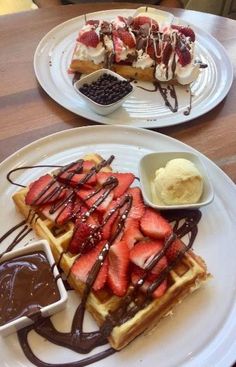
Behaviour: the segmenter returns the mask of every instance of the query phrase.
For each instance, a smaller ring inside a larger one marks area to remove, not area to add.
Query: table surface
[[[95,125],[95,123],[76,115],[60,106],[46,94],[37,82],[33,68],[33,56],[38,43],[47,32],[57,25],[73,17],[99,10],[113,8],[132,8],[140,6],[140,4],[118,3],[105,3],[93,4],[86,4],[51,7],[12,15],[0,16],[0,48],[1,52],[0,61],[0,76],[1,80],[0,91],[0,162],[20,148],[37,139],[62,130],[87,125]],[[236,183],[236,91],[235,87],[236,61],[236,21],[213,15],[179,9],[167,9],[177,16],[193,24],[199,25],[204,24],[204,30],[213,35],[225,48],[233,64],[234,70],[234,79],[232,87],[228,95],[218,106],[208,113],[192,121],[171,127],[157,129],[153,129],[182,141],[200,151],[213,161]]]

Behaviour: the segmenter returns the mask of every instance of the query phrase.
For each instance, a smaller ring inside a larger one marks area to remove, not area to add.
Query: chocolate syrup
[[[169,271],[175,266],[175,262],[170,263],[166,269],[161,273],[159,279],[149,287],[147,296],[143,298],[136,297],[139,293],[141,287],[149,272],[165,254],[167,250],[176,237],[181,238],[186,234],[189,234],[188,243],[184,249],[178,254],[178,260],[180,260],[192,245],[197,233],[197,226],[202,214],[198,211],[179,211],[163,213],[170,222],[174,222],[173,229],[174,233],[166,239],[163,249],[155,256],[146,269],[143,276],[123,299],[118,309],[110,313],[103,324],[98,331],[87,333],[83,331],[83,323],[86,304],[87,300],[98,274],[111,246],[123,230],[130,210],[132,207],[132,195],[125,195],[115,207],[109,211],[103,222],[98,229],[101,230],[115,211],[119,212],[116,228],[114,233],[109,240],[105,242],[88,276],[85,286],[81,302],[76,311],[73,320],[70,332],[62,333],[56,330],[49,318],[44,318],[37,312],[32,316],[35,323],[17,332],[20,344],[27,358],[37,366],[44,367],[55,366],[55,364],[46,363],[37,358],[34,354],[28,342],[28,333],[33,329],[43,337],[58,345],[71,349],[80,353],[88,353],[96,347],[107,343],[107,339],[116,325],[120,325],[126,321],[152,301],[152,293],[168,275]],[[105,183],[101,191],[100,196],[90,208],[87,212],[82,214],[81,219],[86,219],[105,199],[107,194],[116,187],[117,182],[115,178],[111,176]],[[68,367],[79,367],[87,365],[100,360],[114,353],[115,349],[109,348],[102,352],[73,363],[56,364],[57,366]],[[98,165],[92,168],[73,190],[76,191],[103,167],[110,164],[114,158],[112,155],[107,161],[103,161]],[[0,238],[0,242],[7,238],[12,232],[25,226],[30,216],[29,212],[29,217],[17,225]],[[53,182],[60,180],[60,176],[62,172],[67,171],[72,164],[65,167],[61,167],[58,173],[53,176]],[[68,251],[64,250],[60,255],[59,266],[63,255]],[[84,201],[89,200],[94,195],[99,193],[96,191]],[[61,205],[67,205],[68,196],[65,201]],[[70,180],[72,177],[72,173],[68,173]],[[72,268],[70,268],[67,278],[69,277]],[[22,235],[17,235],[18,238],[24,235],[22,231]],[[77,171],[80,172],[80,164]],[[7,248],[11,249],[11,245]]]
[[[59,300],[60,296],[59,291],[52,273],[50,265],[44,252],[43,251],[39,251],[28,254],[21,255],[11,259],[3,261],[0,265],[0,294],[4,294],[4,297],[0,297],[0,307],[1,311],[0,316],[0,326],[19,318],[23,316],[27,316],[38,311],[38,310]]]

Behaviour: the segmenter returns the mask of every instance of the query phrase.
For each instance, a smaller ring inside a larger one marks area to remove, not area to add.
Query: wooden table
[[[48,31],[57,25],[71,18],[82,14],[109,8],[134,8],[135,4],[119,3],[98,4],[87,4],[51,7],[28,12],[0,17],[0,74],[1,78],[0,91],[0,162],[21,147],[43,136],[65,129],[94,124],[90,121],[76,115],[60,106],[46,94],[38,84],[33,71],[33,57],[37,44]],[[235,78],[229,94],[220,104],[209,113],[190,122],[170,127],[155,130],[176,138],[190,145],[200,151],[212,160],[220,167],[236,182],[236,83]],[[170,9],[175,15],[194,24],[204,26],[204,30],[210,33],[223,44],[234,66],[234,76],[236,72],[236,21],[208,14],[177,9]]]

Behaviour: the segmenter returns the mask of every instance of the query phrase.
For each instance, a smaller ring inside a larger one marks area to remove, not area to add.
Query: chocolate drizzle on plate
[[[113,348],[109,348],[90,357],[84,358],[78,361],[59,364],[60,363],[53,364],[41,361],[34,353],[28,341],[28,335],[31,330],[34,330],[43,337],[57,345],[63,346],[81,354],[85,354],[91,352],[96,347],[107,344],[107,339],[110,335],[114,327],[120,325],[130,319],[140,310],[147,306],[152,300],[152,294],[154,291],[168,275],[170,271],[191,247],[197,234],[197,226],[202,214],[197,210],[165,212],[163,214],[169,222],[173,222],[173,233],[165,241],[163,248],[152,260],[145,269],[144,275],[139,280],[122,299],[120,306],[109,314],[99,330],[91,332],[85,332],[83,329],[83,323],[87,300],[101,267],[105,260],[110,248],[124,228],[129,213],[132,207],[132,196],[127,194],[123,196],[116,206],[108,212],[104,220],[96,229],[98,234],[116,210],[119,214],[116,223],[116,228],[112,236],[103,244],[95,262],[90,271],[85,285],[81,301],[75,313],[70,332],[59,332],[54,326],[49,317],[44,319],[38,312],[32,316],[35,323],[17,332],[18,336],[19,342],[27,358],[35,365],[41,367],[61,366],[64,367],[80,367],[85,366],[100,360],[116,352]],[[168,264],[168,265],[160,274],[157,280],[152,283],[149,287],[146,296],[138,300],[137,296],[143,283],[151,270],[166,253],[168,249],[176,238],[181,238],[187,234],[188,242],[179,252],[176,259]],[[117,186],[117,179],[111,175],[102,186],[100,191],[95,191],[92,195],[100,195],[91,207],[83,214],[79,213],[81,221],[86,220],[105,199],[108,194]],[[10,251],[28,232],[29,228],[28,222],[32,223],[40,214],[30,212],[27,219],[21,222],[8,231],[0,238],[0,243],[7,239],[14,231],[20,230],[20,232],[8,247],[6,251]],[[71,179],[74,173],[70,172],[70,168],[76,163],[76,172],[80,172],[83,161],[80,160],[64,167],[58,166],[49,166],[60,169],[52,175],[52,181],[44,192],[38,195],[35,200],[37,202],[46,197],[51,188],[62,176],[66,172],[67,178]],[[91,168],[88,172],[75,187],[73,191],[77,190],[95,174],[113,161],[114,156],[111,156],[108,160],[104,160],[99,164]],[[60,204],[53,205],[52,213],[53,212],[68,205],[68,201],[73,200],[74,192],[60,200]],[[13,184],[18,186],[20,185],[11,180],[10,175],[16,170],[12,170],[8,175],[8,180]],[[63,256],[67,252],[67,248],[61,254],[58,263],[59,267]],[[61,190],[57,187],[55,192],[57,193]],[[91,199],[91,195],[85,199],[85,201]],[[71,268],[67,277],[68,280],[70,274]]]

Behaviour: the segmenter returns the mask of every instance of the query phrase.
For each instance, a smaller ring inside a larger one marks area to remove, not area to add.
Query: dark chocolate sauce
[[[192,107],[192,99],[193,95],[192,94],[191,88],[189,85],[189,94],[190,92],[189,101],[189,105],[185,111],[184,110],[184,115],[187,116],[190,114]]]
[[[110,247],[118,237],[123,230],[127,217],[132,206],[132,195],[125,195],[114,208],[109,211],[97,230],[101,230],[116,210],[119,213],[116,222],[116,229],[110,239],[105,242],[88,276],[85,286],[81,302],[76,311],[73,320],[70,332],[64,333],[59,332],[54,326],[49,318],[43,318],[37,311],[31,316],[34,320],[34,324],[19,331],[18,336],[20,344],[27,358],[38,367],[51,367],[56,365],[48,363],[42,361],[35,356],[28,342],[28,334],[33,329],[43,337],[58,345],[63,346],[79,353],[88,353],[96,347],[107,343],[107,339],[116,325],[120,325],[126,321],[152,301],[152,293],[168,275],[170,271],[191,247],[197,234],[197,226],[202,214],[198,211],[178,211],[163,213],[169,222],[174,222],[172,235],[166,239],[163,249],[154,257],[145,270],[144,274],[123,299],[118,309],[111,312],[99,330],[87,333],[83,331],[83,323],[85,310],[87,299],[92,289],[93,285],[109,251]],[[138,298],[140,288],[151,270],[164,255],[176,237],[181,238],[188,233],[188,244],[179,253],[176,260],[168,264],[168,267],[163,270],[159,277],[148,289],[146,297]],[[96,190],[84,200],[85,202],[95,195],[99,194],[98,198],[92,206],[79,219],[86,220],[100,204],[104,201],[106,197],[117,185],[117,178],[110,176],[104,184],[100,191]],[[71,194],[64,199],[60,200],[62,207],[68,205],[68,200],[73,200],[74,191],[78,190],[86,182],[103,167],[110,164],[114,158],[112,155],[107,161],[103,161],[98,165],[93,167],[76,186]],[[116,352],[113,348],[109,348],[102,352],[76,362],[71,363],[57,364],[57,366],[68,367],[79,367],[87,365],[100,360]],[[15,242],[26,235],[28,228],[27,221],[32,222],[37,214],[32,216],[30,212],[27,220],[23,221],[10,230],[0,238],[0,242],[7,238],[13,231],[20,229],[20,233],[9,247],[7,251],[9,251],[15,246]],[[62,174],[66,171],[67,179],[71,179],[74,173],[68,171],[68,167],[73,167],[74,163],[65,167],[57,166],[51,167],[60,167],[60,171],[52,176],[52,182],[42,196],[36,197],[36,201],[45,196],[54,184],[62,179]],[[68,279],[74,264],[80,255],[78,254],[67,275],[66,279]],[[76,172],[80,172],[82,165],[78,160]],[[62,259],[67,250],[65,249],[61,254],[58,264],[59,266]],[[171,97],[175,96],[173,90],[169,90]],[[18,186],[20,185],[13,182],[8,174],[9,181]],[[53,210],[59,210],[54,204]],[[26,230],[22,230],[27,226]]]
[[[4,297],[0,297],[0,307],[1,311],[0,316],[0,326],[19,318],[23,316],[27,316],[38,311],[38,310],[59,300],[60,296],[56,281],[53,276],[51,268],[44,251],[39,251],[28,254],[18,256],[0,263],[0,294],[4,294]]]

